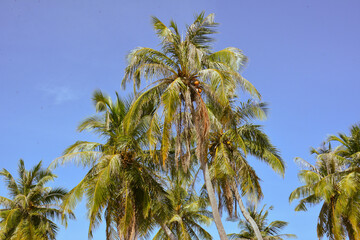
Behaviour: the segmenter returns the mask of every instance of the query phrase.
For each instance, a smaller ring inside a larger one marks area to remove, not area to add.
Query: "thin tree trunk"
[[[221,220],[220,214],[218,208],[218,206],[210,176],[208,166],[207,152],[208,150],[208,136],[210,129],[210,122],[206,105],[198,92],[196,100],[197,111],[195,112],[191,104],[191,112],[193,117],[193,121],[195,126],[197,146],[196,153],[197,157],[201,163],[201,167],[203,171],[205,185],[207,190],[210,203],[212,210],[212,214],[221,240],[228,240],[228,238]]]
[[[172,240],[178,240],[171,230],[165,225],[167,224],[161,223],[161,227],[169,238]]]
[[[129,240],[135,240],[136,233],[135,224],[134,218],[133,216],[133,221],[131,225],[132,225],[130,231]],[[135,214],[134,215],[135,217]]]
[[[243,215],[248,222],[249,222],[253,229],[256,237],[259,240],[263,240],[261,233],[256,223],[252,217],[251,217],[249,213],[246,209],[244,205],[235,183],[234,182],[232,187],[235,194],[235,197],[239,205],[239,207]]]
[[[228,238],[221,220],[220,214],[218,209],[218,205],[216,199],[215,194],[209,173],[208,164],[203,162],[202,164],[202,168],[204,176],[204,179],[209,198],[210,203],[211,205],[213,217],[221,240],[227,240]]]

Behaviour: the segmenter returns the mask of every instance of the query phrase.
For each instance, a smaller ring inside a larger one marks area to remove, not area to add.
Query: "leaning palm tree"
[[[117,239],[132,240],[147,233],[147,227],[151,227],[150,209],[153,201],[157,201],[166,207],[167,201],[164,190],[161,184],[159,175],[153,171],[153,160],[146,151],[147,141],[146,133],[149,123],[149,114],[153,112],[151,103],[143,106],[141,115],[137,121],[133,121],[132,129],[125,134],[123,127],[123,121],[129,109],[130,101],[124,101],[117,94],[114,102],[100,91],[95,91],[93,99],[96,110],[100,115],[85,119],[78,127],[79,131],[89,130],[99,135],[105,139],[105,143],[78,141],[65,150],[64,155],[53,162],[53,166],[71,161],[86,166],[90,166],[90,170],[79,184],[71,190],[64,200],[63,206],[65,210],[74,208],[76,204],[85,193],[87,197],[87,205],[90,222],[89,227],[89,237],[92,237],[92,231],[102,219],[102,214],[105,215],[107,239]]]
[[[264,205],[262,209],[258,212],[255,205],[250,205],[247,209],[251,216],[255,221],[259,227],[263,240],[281,240],[289,238],[298,238],[293,234],[279,234],[288,224],[287,222],[283,221],[273,221],[268,224],[268,218],[269,210],[271,210],[274,208],[272,206],[265,210],[266,205]],[[246,221],[241,220],[239,223],[239,227],[242,231],[238,234],[229,234],[230,240],[258,240],[255,234],[251,225]]]
[[[242,77],[239,72],[245,64],[247,60],[240,49],[232,47],[215,52],[211,50],[212,35],[217,25],[214,21],[214,14],[206,16],[202,13],[195,17],[194,23],[187,27],[183,38],[176,24],[172,20],[169,27],[153,16],[153,26],[161,42],[162,50],[141,47],[134,49],[128,56],[128,64],[123,82],[124,87],[129,81],[134,83],[134,91],[137,97],[132,106],[125,120],[125,132],[130,131],[132,127],[132,120],[137,119],[143,104],[151,102],[156,105],[157,112],[162,112],[159,119],[158,114],[154,114],[153,121],[161,119],[163,123],[161,145],[161,160],[165,165],[170,147],[170,140],[174,129],[179,140],[175,143],[175,154],[185,170],[189,165],[191,153],[191,136],[196,135],[196,154],[202,168],[205,182],[215,222],[221,239],[223,240],[227,238],[218,210],[215,196],[208,169],[207,153],[208,137],[210,126],[209,116],[205,103],[206,99],[212,99],[223,108],[229,105],[228,95],[235,92],[238,86],[255,97],[261,98],[259,94],[252,84]],[[149,85],[138,93],[143,78],[151,80]],[[150,140],[151,148],[158,146],[156,141]],[[152,137],[151,128],[148,135]]]
[[[262,198],[262,193],[258,176],[247,160],[247,155],[251,155],[264,162],[270,166],[273,170],[283,176],[285,169],[285,165],[279,154],[277,149],[272,145],[268,137],[262,130],[260,126],[251,124],[250,120],[257,119],[262,119],[266,117],[266,105],[262,103],[257,103],[252,101],[248,101],[237,107],[219,108],[211,104],[207,104],[211,116],[212,130],[210,133],[210,169],[212,176],[219,198],[220,206],[224,206],[228,213],[230,218],[236,217],[237,203],[243,215],[252,227],[258,239],[261,239],[261,233],[255,221],[247,211],[241,199],[241,195],[246,195],[255,200]]]
[[[18,169],[19,179],[15,179],[6,169],[0,170],[0,175],[4,177],[10,194],[10,198],[0,197],[0,240],[14,240],[18,239],[27,240],[54,240],[58,229],[57,225],[52,219],[61,219],[66,226],[68,217],[74,218],[73,212],[68,211],[64,215],[60,207],[61,200],[67,192],[62,188],[56,188],[46,187],[47,182],[55,180],[56,176],[48,170],[43,169],[41,161],[29,171],[25,169],[24,161],[20,159]]]
[[[294,211],[306,211],[308,205],[322,204],[318,219],[317,230],[317,234],[320,239],[325,235],[330,239],[335,240],[345,239],[347,235],[351,239],[359,239],[358,235],[359,229],[359,202],[357,198],[348,198],[352,196],[347,193],[354,191],[359,192],[358,186],[348,178],[347,163],[347,159],[337,154],[337,152],[332,150],[329,143],[329,147],[323,146],[322,148],[316,149],[312,149],[311,152],[316,154],[316,164],[313,165],[300,158],[294,159],[298,162],[305,168],[298,173],[300,179],[304,184],[293,191],[288,199],[291,202],[296,199],[300,200]]]

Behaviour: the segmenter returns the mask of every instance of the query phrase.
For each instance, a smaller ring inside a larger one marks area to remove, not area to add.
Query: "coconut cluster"
[[[198,93],[201,93],[202,91],[201,87],[199,86],[200,82],[197,80],[196,80],[191,83],[195,86]]]

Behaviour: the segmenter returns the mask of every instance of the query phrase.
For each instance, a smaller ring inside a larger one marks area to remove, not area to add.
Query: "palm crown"
[[[79,184],[69,192],[64,201],[64,209],[72,209],[85,193],[86,194],[90,220],[89,233],[90,238],[93,230],[102,219],[102,213],[105,213],[107,239],[118,238],[132,239],[139,234],[145,234],[149,225],[153,224],[149,220],[151,202],[155,200],[166,204],[165,194],[158,175],[152,171],[152,159],[146,151],[146,130],[149,124],[148,115],[153,112],[151,103],[143,107],[141,116],[128,133],[124,135],[123,121],[129,109],[130,101],[123,101],[117,94],[115,102],[101,92],[96,90],[93,97],[95,108],[102,115],[86,118],[79,126],[79,131],[90,130],[100,135],[105,139],[105,143],[79,141],[65,150],[64,155],[54,162],[52,166],[70,161],[86,166],[90,166],[90,170]]]
[[[209,225],[212,221],[211,212],[206,209],[207,205],[207,200],[201,196],[198,196],[195,192],[191,190],[191,182],[195,180],[193,178],[189,178],[180,171],[177,172],[168,176],[166,181],[168,190],[167,191],[172,206],[171,210],[167,212],[164,219],[164,223],[174,235],[172,235],[178,239],[185,239],[183,240],[198,239],[211,240],[212,238],[210,234],[201,226],[202,224]],[[165,232],[163,226],[155,236],[153,240],[168,239],[172,239]],[[175,165],[171,167],[175,170]]]
[[[247,209],[250,214],[257,224],[261,232],[261,234],[264,240],[281,240],[289,238],[296,238],[296,235],[292,234],[283,234],[279,233],[289,224],[287,222],[278,220],[268,223],[268,218],[269,210],[273,209],[272,205],[269,209],[265,209],[266,205],[265,204],[259,212],[255,206],[256,205],[250,205]],[[239,227],[242,231],[238,234],[229,234],[230,240],[255,240],[257,239],[254,232],[252,227],[248,222],[241,220],[239,223]]]
[[[44,186],[50,181],[53,181],[56,176],[48,170],[43,170],[41,161],[29,171],[25,169],[24,161],[20,159],[18,169],[19,179],[15,179],[6,169],[0,170],[0,175],[4,177],[10,194],[10,198],[0,197],[0,204],[2,207],[0,210],[0,239],[16,239],[33,240],[37,239],[42,240],[55,239],[58,228],[53,218],[62,219],[66,225],[68,217],[74,218],[73,212],[68,211],[64,214],[60,207],[61,200],[67,192],[61,188],[52,188]]]
[[[128,82],[133,81],[135,90],[140,88],[141,78],[153,80],[150,85],[140,92],[129,113],[126,120],[126,129],[129,130],[131,126],[130,122],[138,113],[142,105],[150,101],[154,102],[158,109],[163,110],[164,122],[162,144],[163,160],[165,160],[169,147],[171,124],[176,121],[177,136],[184,132],[183,138],[189,138],[189,130],[195,122],[201,121],[201,130],[195,131],[200,137],[208,132],[208,119],[203,100],[205,96],[212,99],[216,99],[216,102],[225,106],[229,104],[228,95],[240,86],[254,96],[261,97],[255,88],[238,73],[247,60],[240,50],[232,47],[216,52],[212,52],[210,43],[214,40],[209,36],[215,32],[214,28],[218,25],[214,21],[213,13],[206,17],[202,13],[196,17],[193,24],[187,27],[185,37],[181,37],[176,23],[171,21],[169,28],[153,16],[153,26],[158,36],[161,40],[161,51],[143,47],[136,48],[128,56],[128,64],[123,82],[123,87]],[[191,147],[188,139],[184,145],[187,153]],[[185,160],[189,158],[189,154],[187,154]]]
[[[352,172],[347,170],[347,159],[341,156],[337,151],[332,149],[330,143],[328,147],[324,145],[318,149],[313,149],[310,151],[316,155],[316,164],[313,165],[300,158],[295,159],[305,168],[298,173],[300,179],[304,184],[293,191],[289,198],[290,202],[296,199],[301,199],[295,209],[297,211],[306,211],[308,205],[318,204],[323,203],[318,217],[317,232],[319,239],[325,235],[330,239],[343,239],[348,235],[350,239],[356,239],[356,233],[359,229],[359,200],[358,202],[359,185],[355,179],[356,177]]]

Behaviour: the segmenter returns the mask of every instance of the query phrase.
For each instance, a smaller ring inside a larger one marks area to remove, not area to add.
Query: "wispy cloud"
[[[47,95],[53,99],[55,104],[59,104],[76,99],[76,95],[75,94],[69,87],[63,86],[43,86],[39,88]]]

